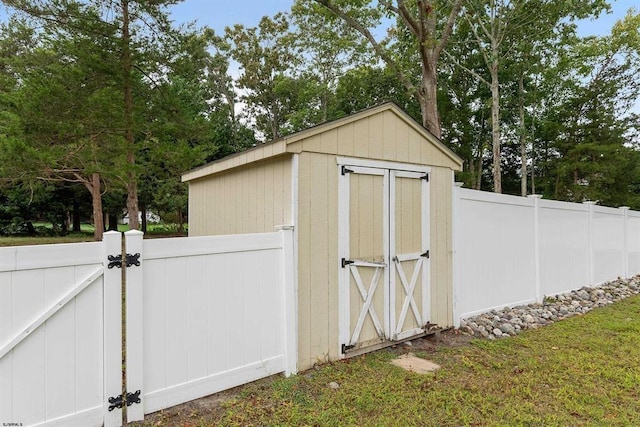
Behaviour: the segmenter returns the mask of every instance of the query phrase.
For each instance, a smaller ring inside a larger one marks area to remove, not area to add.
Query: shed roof
[[[425,142],[432,145],[450,165],[453,169],[460,170],[462,166],[462,160],[431,133],[417,122],[393,102],[388,102],[336,120],[324,123],[302,131],[256,146],[245,151],[228,156],[182,174],[182,181],[186,182],[259,161],[285,155],[289,153],[297,153],[303,151],[327,152],[327,154],[336,154],[330,151],[317,146],[312,149],[307,148],[297,143],[365,119],[388,112],[393,113],[394,118],[401,121],[420,135]]]

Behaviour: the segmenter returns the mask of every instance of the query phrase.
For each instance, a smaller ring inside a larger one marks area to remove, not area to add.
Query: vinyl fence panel
[[[596,206],[593,201],[580,204],[540,199],[540,196],[518,197],[459,188],[455,190],[454,211],[454,324],[458,325],[460,319],[501,307],[518,305],[542,300],[545,295],[556,295],[586,286],[592,286],[620,277],[640,274],[640,213],[631,211],[627,207],[613,208]]]
[[[593,206],[593,278],[594,284],[617,278],[624,275],[624,242],[625,236],[624,213],[619,209],[597,206]]]
[[[627,241],[628,255],[627,276],[639,272],[640,272],[640,212],[632,211],[628,211],[627,228]]]
[[[501,195],[458,188],[459,198],[457,206],[455,264],[456,280],[459,285],[455,291],[456,311],[465,317],[507,305],[524,304],[535,300],[535,267],[532,199]]]
[[[105,289],[103,266],[105,251],[103,243],[83,243],[0,248],[0,423],[7,425],[54,425],[77,426],[117,425],[119,420],[105,420],[105,358],[103,342],[103,301]]]
[[[283,232],[262,234],[146,240],[143,245],[143,327],[144,413],[152,412],[286,370],[286,361],[285,284]],[[137,339],[129,334],[128,339]]]
[[[539,210],[540,274],[541,291],[542,295],[553,295],[581,287],[590,283],[589,250],[589,205],[571,203],[549,200],[540,200]]]

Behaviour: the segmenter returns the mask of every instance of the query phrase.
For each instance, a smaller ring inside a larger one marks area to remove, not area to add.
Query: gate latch
[[[121,253],[117,255],[110,255],[107,257],[109,262],[108,267],[110,269],[114,268],[112,267],[122,268],[122,264],[123,262]],[[134,265],[139,267],[141,263],[139,259],[140,257],[140,253],[132,254],[127,253],[125,261],[127,267]]]
[[[428,259],[430,258],[430,251],[428,250],[419,256],[424,257]]]
[[[141,403],[140,394],[142,390],[138,390],[133,393],[127,392],[124,399],[122,394],[115,397],[109,397],[108,400],[110,404],[107,411],[111,411],[117,408],[123,408],[125,404],[128,406]]]
[[[355,262],[351,260],[347,260],[344,258],[341,259],[341,264],[342,268],[345,268],[347,265],[352,264]]]

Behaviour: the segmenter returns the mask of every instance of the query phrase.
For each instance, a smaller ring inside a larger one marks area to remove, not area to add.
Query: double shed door
[[[347,165],[340,165],[340,262],[341,266],[340,301],[340,341],[342,354],[405,339],[422,333],[430,318],[429,253],[429,180],[428,167],[420,171],[377,167]]]

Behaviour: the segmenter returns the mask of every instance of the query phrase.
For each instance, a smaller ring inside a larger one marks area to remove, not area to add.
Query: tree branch
[[[475,71],[465,66],[458,61],[455,57],[445,50],[444,53],[453,63],[453,64],[467,72],[489,87],[491,86],[490,82],[489,82],[483,77]]]
[[[448,17],[447,22],[444,28],[441,36],[440,41],[437,45],[434,50],[435,57],[439,58],[451,35],[453,30],[454,24],[460,12],[462,5],[462,0],[456,0]]]
[[[329,0],[314,0],[318,3],[326,8],[345,21],[349,25],[365,37],[369,42],[381,59],[396,72],[399,78],[408,91],[416,93],[418,91],[411,81],[405,74],[398,65],[385,50],[379,42],[373,37],[372,33],[359,22],[351,16],[346,13]]]

